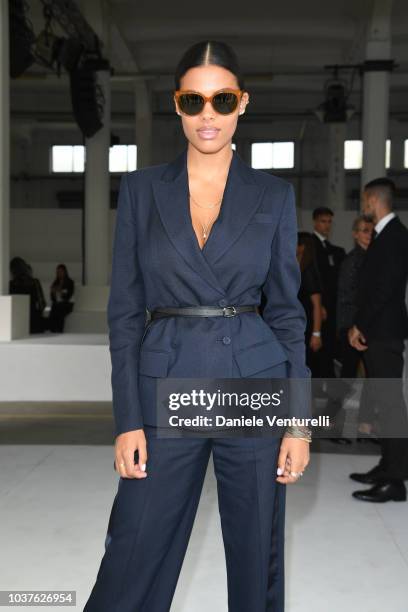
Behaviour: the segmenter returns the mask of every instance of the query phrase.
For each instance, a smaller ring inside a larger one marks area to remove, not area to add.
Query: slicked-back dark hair
[[[330,208],[326,207],[318,207],[313,210],[313,214],[312,216],[313,220],[314,220],[321,216],[325,215],[329,215],[333,217],[334,215],[333,211]]]
[[[396,185],[392,180],[387,177],[381,177],[368,182],[364,187],[364,191],[376,194],[381,200],[387,204],[390,209],[394,208],[393,207],[396,190]]]
[[[234,74],[237,79],[239,88],[245,90],[244,80],[235,51],[227,44],[223,42],[211,40],[204,40],[196,43],[187,49],[181,58],[175,70],[175,89],[180,89],[180,84],[182,76],[191,68],[206,65],[216,65],[225,68]]]

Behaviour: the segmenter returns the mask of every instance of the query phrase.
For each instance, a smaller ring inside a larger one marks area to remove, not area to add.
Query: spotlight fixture
[[[74,70],[70,73],[71,93],[71,98],[74,117],[78,125],[85,137],[90,138],[103,127],[102,119],[105,101],[102,89],[97,82],[96,71],[109,68],[109,63],[105,60],[101,60],[88,59],[83,62],[80,67]]]
[[[341,66],[327,67],[333,69],[333,77],[327,80],[324,87],[325,91],[325,101],[319,105],[315,112],[320,121],[327,123],[341,123],[345,122],[351,118],[355,111],[354,107],[348,104],[348,100],[352,90],[354,71],[352,75],[351,84],[349,85],[346,80],[339,78],[338,73]],[[354,65],[346,68],[356,68]]]
[[[53,69],[57,56],[59,40],[49,29],[44,29],[38,36],[35,42],[34,53],[37,62],[44,65],[49,68]]]
[[[85,137],[90,138],[103,127],[102,121],[105,102],[103,90],[97,79],[98,71],[111,71],[108,61],[102,57],[101,48],[101,41],[82,15],[75,0],[41,0],[43,5],[44,29],[35,40],[32,51],[34,57],[37,62],[55,71],[60,78],[62,66],[69,75],[73,115],[81,131]],[[9,0],[19,6],[19,11],[24,17],[25,0]],[[57,36],[54,32],[55,22],[66,33],[67,37]]]
[[[82,55],[85,51],[85,47],[81,40],[73,38],[59,38],[56,50],[56,57],[58,72],[59,74],[61,66],[61,64],[68,73],[76,69],[78,65]]]

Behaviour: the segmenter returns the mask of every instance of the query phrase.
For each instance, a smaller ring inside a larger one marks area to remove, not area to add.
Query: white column
[[[9,35],[8,12],[8,0],[0,0],[0,295],[6,295],[9,291],[8,285],[9,281],[9,261],[10,255],[9,238],[10,232],[9,221],[10,191],[9,193],[10,170],[9,160],[10,156],[10,120],[9,97]]]
[[[137,167],[140,168],[148,166],[152,164],[152,113],[151,92],[147,82],[136,78],[134,91],[135,93],[135,140],[137,147]]]
[[[29,336],[29,295],[9,295],[10,226],[10,113],[9,90],[10,86],[9,69],[9,27],[8,0],[0,0],[0,341],[9,341],[15,338]]]
[[[364,66],[363,108],[363,166],[361,175],[362,187],[370,180],[386,175],[385,160],[385,142],[388,136],[388,129],[390,72],[392,68],[391,51],[391,36],[390,27],[392,0],[377,0],[374,5],[373,13],[369,25],[366,49],[366,60]]]
[[[363,130],[363,154],[362,187],[370,180],[386,175],[385,160],[385,154],[386,140],[388,136],[389,92],[389,71],[381,70],[370,70],[364,74]]]
[[[329,132],[328,161],[328,182],[327,205],[334,210],[345,210],[345,182],[344,159],[344,144],[346,133],[346,122],[338,123],[332,123],[328,124]]]
[[[109,158],[110,138],[111,95],[110,78],[110,70],[97,71],[97,80],[102,89],[105,100],[102,120],[103,126],[93,137],[86,139],[85,204],[85,285],[99,286],[108,284],[109,272],[109,226],[110,192]]]

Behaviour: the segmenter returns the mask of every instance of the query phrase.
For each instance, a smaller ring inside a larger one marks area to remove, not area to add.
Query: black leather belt
[[[204,317],[215,316],[233,317],[240,313],[252,311],[258,312],[258,305],[236,306],[230,305],[222,308],[211,306],[187,307],[175,308],[177,307],[161,308],[156,309],[150,313],[151,320],[158,318],[172,316],[200,316]]]

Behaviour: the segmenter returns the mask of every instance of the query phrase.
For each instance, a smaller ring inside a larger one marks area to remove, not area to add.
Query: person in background
[[[305,311],[307,319],[305,334],[306,350],[306,362],[311,371],[313,377],[313,369],[316,365],[314,355],[322,348],[321,331],[322,320],[321,283],[315,260],[313,238],[311,234],[307,232],[298,232],[297,257],[301,271],[301,284],[298,297]]]
[[[346,254],[343,248],[332,244],[328,239],[330,235],[334,213],[329,207],[318,207],[313,210],[313,237],[316,256],[316,261],[322,285],[322,314],[323,318],[322,331],[322,347],[317,356],[317,363],[314,369],[315,377],[314,388],[314,393],[316,397],[322,396],[328,399],[325,413],[332,421],[330,429],[332,433],[330,440],[340,444],[349,444],[351,441],[338,435],[343,425],[335,421],[340,410],[347,385],[343,385],[341,380],[336,378],[334,360],[338,353],[338,340],[336,330],[337,289],[339,268]]]
[[[41,284],[38,278],[34,278],[32,268],[23,258],[16,256],[10,260],[10,272],[11,278],[9,282],[9,294],[22,294],[30,296],[30,307],[29,330],[30,334],[42,333],[45,329],[45,320],[43,317],[43,313],[46,303]]]
[[[405,298],[408,275],[408,230],[393,210],[396,190],[394,182],[385,177],[371,181],[364,186],[362,212],[375,223],[372,240],[366,252],[363,264],[360,269],[357,298],[357,310],[348,336],[351,346],[362,352],[367,374],[366,385],[369,384],[369,395],[373,411],[377,409],[381,434],[381,458],[378,464],[366,473],[353,473],[349,476],[355,481],[372,485],[370,489],[352,492],[356,499],[369,502],[406,501],[407,497],[404,480],[408,478],[408,427],[407,414],[402,385],[404,340],[408,337],[408,315]]]
[[[358,275],[366,254],[367,249],[371,241],[373,226],[372,220],[360,214],[353,222],[352,230],[355,246],[347,255],[341,264],[339,273],[336,316],[337,330],[340,344],[341,368],[341,379],[353,379],[357,376],[358,368],[362,361],[361,352],[351,346],[348,340],[348,331],[352,326],[357,309],[356,303],[358,286]],[[358,419],[359,425],[358,429],[360,433],[369,436],[372,430],[372,421],[371,404],[367,402],[363,391],[360,403],[360,409]]]
[[[352,228],[352,233],[355,244],[354,248],[349,252],[340,265],[338,284],[336,316],[337,330],[339,335],[342,358],[343,356],[341,373],[342,377],[355,377],[358,363],[361,358],[361,353],[349,345],[347,334],[348,329],[352,327],[353,321],[357,308],[356,301],[358,285],[358,274],[365,257],[367,249],[370,243],[373,227],[373,223],[361,215],[354,220]]]
[[[52,304],[49,319],[49,329],[53,332],[62,333],[64,329],[65,318],[73,309],[73,302],[70,300],[74,292],[74,281],[69,275],[66,266],[63,264],[59,264],[56,269],[56,277],[50,288],[50,296]]]
[[[336,312],[338,275],[340,266],[346,254],[344,249],[329,242],[329,238],[334,214],[329,207],[318,207],[313,210],[313,237],[316,256],[316,262],[322,285],[323,324],[322,329],[322,349],[320,353],[318,377],[335,378],[334,359],[336,351]]]

